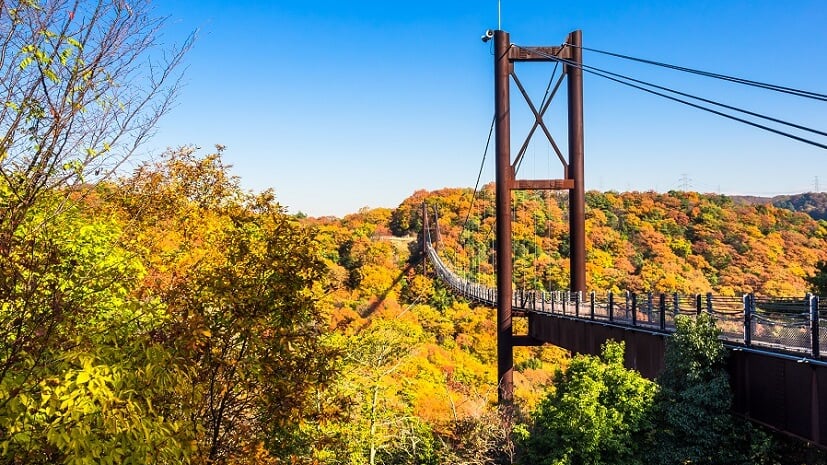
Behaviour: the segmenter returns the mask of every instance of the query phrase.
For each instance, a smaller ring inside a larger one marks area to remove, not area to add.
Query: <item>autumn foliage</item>
[[[0,464],[44,464],[364,465],[516,463],[512,425],[497,409],[495,311],[456,298],[434,275],[422,257],[423,203],[434,215],[440,254],[459,272],[485,285],[495,284],[494,188],[418,191],[395,208],[364,209],[343,218],[313,218],[289,214],[272,191],[248,193],[223,162],[223,146],[204,156],[191,146],[172,149],[150,162],[131,160],[169,107],[179,87],[176,69],[192,41],[164,50],[158,47],[163,19],[154,16],[149,1],[0,1],[0,64],[4,93],[0,121]],[[587,193],[587,274],[591,290],[780,295],[793,296],[824,289],[827,261],[827,222],[773,206],[735,203],[728,197],[687,192],[653,193]],[[620,367],[622,348],[609,344],[602,358],[569,358],[563,350],[548,346],[515,350],[515,419],[534,424],[535,459],[545,460],[548,443],[572,457],[606,461],[614,453],[639,464],[637,446],[627,442],[648,423],[636,412],[652,400],[651,386]],[[556,290],[568,288],[567,197],[551,193],[517,192],[513,197],[514,286]],[[806,212],[823,212],[823,196],[780,199]],[[562,434],[544,422],[575,424],[578,435]],[[578,423],[571,413],[583,404],[597,414]],[[605,427],[591,431],[582,426],[597,418]],[[577,383],[597,386],[599,390],[577,389]]]
[[[827,259],[827,222],[814,219],[806,214],[768,205],[736,203],[726,196],[678,191],[665,193],[645,192],[590,192],[586,194],[586,224],[587,282],[589,290],[614,291],[699,293],[712,292],[723,295],[735,295],[752,292],[768,296],[800,296],[810,289],[807,279],[815,273],[817,262]],[[488,185],[474,197],[469,189],[446,189],[431,193],[417,192],[393,212],[391,226],[397,234],[412,233],[420,223],[421,209],[414,208],[424,201],[438,208],[442,255],[456,270],[479,282],[491,285],[493,278],[495,224],[493,185]],[[514,192],[512,205],[514,269],[515,286],[536,289],[568,289],[568,242],[567,199],[566,195],[538,192]]]

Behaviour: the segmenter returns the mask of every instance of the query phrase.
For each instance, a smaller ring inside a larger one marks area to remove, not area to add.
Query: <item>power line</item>
[[[827,101],[827,95],[815,92],[751,80],[717,73],[711,72],[645,59],[634,57],[628,55],[580,46],[582,50],[603,54],[623,59],[652,65],[703,76],[765,89],[811,99],[823,101]],[[565,45],[577,47],[572,44]]]

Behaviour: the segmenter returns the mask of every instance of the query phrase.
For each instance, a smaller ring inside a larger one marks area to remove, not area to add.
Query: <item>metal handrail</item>
[[[661,294],[656,297],[650,294],[638,296],[629,293],[614,295],[609,291],[605,300],[592,292],[586,296],[566,291],[543,291],[519,289],[514,292],[512,305],[515,309],[530,313],[547,314],[585,320],[599,320],[640,331],[670,333],[674,331],[674,318],[680,314],[690,315],[705,312],[713,316],[722,332],[721,338],[728,342],[781,354],[794,354],[799,357],[803,355],[816,360],[822,358],[820,342],[827,339],[827,327],[824,323],[825,302],[817,296],[769,298],[748,294],[742,297],[713,296],[712,294],[687,296]],[[455,293],[473,301],[490,306],[497,306],[497,289],[460,277],[443,262],[425,234],[425,252],[436,273]],[[772,334],[773,328],[792,330],[790,335]],[[695,311],[691,312],[688,299],[695,301]]]

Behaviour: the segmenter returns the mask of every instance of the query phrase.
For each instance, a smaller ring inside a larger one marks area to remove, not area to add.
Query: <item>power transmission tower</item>
[[[688,175],[689,174],[683,173],[680,178],[679,180],[680,184],[680,189],[684,191],[688,191],[690,189],[691,185],[691,180]]]

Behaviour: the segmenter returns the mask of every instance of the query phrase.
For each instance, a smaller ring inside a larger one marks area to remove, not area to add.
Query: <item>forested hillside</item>
[[[130,463],[325,464],[514,463],[518,456],[494,404],[496,399],[494,311],[454,299],[428,272],[419,252],[422,201],[438,210],[443,253],[459,268],[483,281],[492,281],[490,231],[493,224],[493,193],[489,185],[472,204],[470,189],[418,192],[395,209],[367,209],[343,218],[303,218],[287,215],[270,193],[245,193],[223,164],[220,152],[202,157],[185,147],[116,180],[40,191],[31,205],[19,204],[7,183],[0,192],[5,203],[19,208],[18,221],[4,220],[0,363],[0,454],[6,464],[85,463],[104,456]],[[725,198],[686,193],[590,193],[587,215],[590,283],[593,288],[802,294],[818,260],[824,260],[827,223],[775,207],[735,205]],[[564,197],[522,192],[515,197],[516,278],[527,285],[563,288],[568,278]],[[550,347],[522,348],[516,352],[517,421],[530,423],[556,372],[570,363],[565,351]]]
[[[827,259],[827,222],[815,220],[806,214],[768,205],[750,205],[733,202],[729,197],[676,191],[663,194],[651,192],[603,193],[592,191],[586,194],[587,286],[593,290],[621,290],[688,293],[713,292],[725,295],[753,292],[769,296],[801,296],[809,289],[805,278],[814,274],[817,262]],[[443,252],[458,271],[486,283],[493,283],[494,198],[493,185],[488,185],[472,199],[472,191],[465,189],[447,189],[431,193],[417,192],[392,213],[391,227],[395,234],[410,234],[420,227],[421,204],[424,200],[438,210]],[[568,285],[568,248],[567,197],[557,194],[515,191],[512,208],[516,285],[534,288],[565,289]]]
[[[772,204],[780,208],[785,208],[796,211],[800,211],[808,214],[815,219],[827,220],[827,193],[806,193],[795,195],[772,197]]]
[[[486,186],[474,199],[469,188],[417,192],[394,209],[366,209],[344,218],[303,219],[318,229],[330,270],[328,298],[324,300],[332,331],[351,337],[348,347],[370,347],[355,357],[346,357],[345,365],[355,362],[362,384],[354,378],[344,379],[362,416],[354,425],[376,418],[374,435],[352,437],[351,460],[363,460],[375,448],[377,463],[411,463],[412,444],[427,444],[431,451],[419,458],[430,457],[440,463],[511,463],[522,456],[508,447],[493,405],[495,395],[494,310],[454,301],[439,282],[421,272],[426,268],[418,259],[423,203],[438,216],[440,251],[459,271],[488,284],[494,285],[492,253],[494,220],[493,186]],[[675,291],[689,293],[710,291],[729,294],[753,291],[767,295],[802,295],[809,290],[806,278],[816,272],[816,263],[827,258],[827,222],[817,222],[807,215],[769,206],[739,206],[726,197],[685,193],[589,193],[587,197],[588,278],[591,289]],[[515,194],[514,211],[515,279],[525,285],[558,289],[567,287],[568,252],[565,196],[526,192]],[[569,365],[569,360],[551,348],[518,350],[516,362],[518,421],[527,423],[524,461],[539,447],[531,425],[544,421],[544,408],[567,397],[555,398],[552,373]],[[736,420],[728,419],[724,402],[723,410],[708,413],[734,425],[728,448],[771,448],[769,441],[751,443],[743,435],[753,434],[753,441],[769,439]],[[635,426],[577,433],[588,436],[632,434],[635,428],[648,428],[645,421]],[[767,461],[767,450],[754,454],[753,463],[788,463]],[[629,381],[650,394],[654,391],[642,381]],[[594,392],[578,392],[579,403]],[[792,445],[791,457],[802,452]],[[405,444],[389,438],[407,437]],[[585,451],[581,442],[572,450]],[[599,373],[596,361],[587,362]],[[568,379],[558,373],[557,382]],[[715,393],[727,399],[726,391]]]
[[[818,193],[809,192],[807,193],[769,197],[741,196],[732,196],[733,200],[738,203],[755,204],[770,204],[777,207],[806,213],[817,220],[827,220],[827,193],[822,192]]]
[[[708,318],[705,339],[689,332],[686,340],[714,350],[709,363],[678,370],[661,388],[622,367],[623,345],[607,343],[602,358],[574,357],[552,346],[521,348],[515,352],[515,410],[505,417],[497,408],[495,311],[454,298],[430,273],[420,254],[423,201],[438,213],[443,254],[460,272],[493,284],[493,188],[487,185],[476,199],[468,188],[416,193],[395,209],[367,209],[340,219],[289,215],[273,191],[248,192],[224,163],[222,144],[206,156],[189,146],[169,150],[150,161],[135,159],[180,90],[178,68],[192,40],[168,49],[150,2],[0,1],[0,64],[5,98],[0,119],[0,464],[390,465],[576,463],[643,463],[649,447],[663,451],[664,463],[715,463],[693,459],[731,449],[750,463],[732,444],[751,451],[751,430],[730,428],[722,347]],[[827,223],[775,207],[734,205],[728,198],[687,193],[593,193],[588,193],[588,273],[592,289],[801,295],[818,262],[827,261]],[[564,196],[517,192],[514,203],[515,261],[517,285],[553,289],[566,288],[568,245]],[[698,453],[661,447],[662,431],[680,426],[707,443]],[[687,397],[680,390],[687,372],[698,387]],[[701,420],[681,423],[676,408]],[[720,401],[708,410],[710,391]],[[716,374],[710,380],[691,371]]]
[[[143,164],[132,173],[117,180],[40,191],[30,205],[19,203],[10,185],[0,182],[0,200],[18,211],[18,221],[3,217],[0,283],[0,463],[26,464],[107,462],[112,463],[278,464],[457,463],[467,459],[492,460],[506,449],[508,435],[492,403],[496,398],[494,312],[455,300],[417,265],[416,240],[391,238],[388,228],[393,212],[386,209],[364,211],[339,220],[300,219],[286,214],[270,193],[245,193],[223,165],[220,152],[202,157],[186,148],[168,152],[160,162]],[[564,352],[551,346],[518,352],[517,395],[526,411],[539,401],[554,370],[566,361]]]

